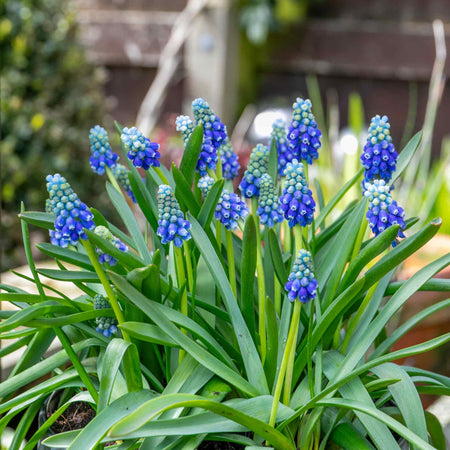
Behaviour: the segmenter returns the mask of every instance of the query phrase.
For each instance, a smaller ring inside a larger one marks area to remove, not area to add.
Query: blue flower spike
[[[137,203],[136,199],[132,190],[128,175],[129,171],[125,166],[121,164],[117,164],[112,170],[112,172],[118,183],[125,191],[131,200],[135,203]]]
[[[238,155],[234,152],[228,139],[220,148],[219,152],[220,154],[222,166],[222,173],[224,178],[229,180],[233,180],[234,178],[238,176],[240,167]]]
[[[247,198],[258,197],[260,192],[260,184],[262,175],[268,171],[268,167],[269,151],[267,147],[261,144],[257,144],[257,146],[252,150],[247,168],[241,181],[239,188],[244,196]]]
[[[272,227],[277,223],[284,221],[283,211],[276,192],[275,186],[269,174],[265,174],[261,176],[260,190],[260,194],[257,212],[256,212],[260,219],[261,224]]]
[[[206,175],[199,179],[197,186],[201,191],[205,199],[214,184],[214,180],[208,175]]]
[[[118,330],[117,325],[118,322],[116,318],[112,317],[107,317],[101,316],[96,318],[96,325],[97,323],[96,331],[97,331],[107,337],[109,337],[113,334],[116,334]],[[98,293],[94,298],[93,304],[95,310],[103,309],[107,309],[111,308],[111,306],[107,299]]]
[[[221,197],[220,197],[215,210],[215,218],[224,225],[226,229],[232,231],[238,228],[238,220],[245,220],[249,213],[249,211],[245,203],[236,193],[223,190]]]
[[[160,185],[158,191],[158,206],[159,218],[158,222],[157,235],[161,237],[161,242],[165,244],[173,241],[176,247],[182,247],[183,243],[191,238],[189,231],[191,225],[188,221],[184,219],[184,216],[170,186],[166,185]]]
[[[284,216],[289,222],[291,228],[298,224],[304,227],[312,223],[315,209],[315,202],[312,196],[312,192],[309,188],[308,183],[305,177],[303,164],[294,159],[292,162],[287,164],[285,172],[285,180],[280,201]]]
[[[318,158],[318,151],[321,146],[321,132],[318,128],[312,110],[312,105],[309,99],[304,100],[298,97],[293,105],[293,118],[288,130],[287,138],[288,146],[295,158],[306,162],[312,165],[312,161]]]
[[[91,129],[89,135],[91,155],[89,161],[92,169],[96,174],[102,175],[105,173],[106,167],[114,168],[119,157],[115,152],[113,152],[108,140],[108,136],[106,130],[97,124],[96,126]]]
[[[364,186],[365,190],[364,195],[369,200],[368,211],[366,216],[369,222],[369,225],[376,236],[392,225],[397,224],[401,227],[397,237],[404,238],[403,230],[405,229],[404,215],[405,215],[404,211],[391,196],[389,185],[383,180],[373,180],[373,182],[366,182]],[[395,240],[392,244],[394,248],[397,243]]]
[[[291,272],[288,278],[288,282],[286,283],[285,288],[288,293],[288,297],[290,301],[300,300],[302,303],[306,303],[317,297],[317,287],[318,283],[315,277],[312,262],[312,258],[310,253],[304,249],[300,249],[298,253]]]
[[[281,119],[276,119],[272,126],[271,140],[275,140],[277,146],[278,162],[278,168],[279,174],[283,177],[285,173],[285,166],[295,158],[293,153],[287,144],[287,135],[285,126],[285,122]]]
[[[135,127],[130,128],[124,127],[121,136],[121,140],[127,152],[127,156],[132,162],[135,167],[141,167],[146,170],[153,166],[158,167],[160,166],[159,157],[160,159],[159,146],[156,142],[152,142],[147,138]]]
[[[107,241],[113,245],[118,249],[124,252],[128,251],[128,247],[108,230],[105,226],[97,226],[94,231],[94,233],[103,239]],[[108,254],[105,253],[100,249],[96,247],[96,251],[99,256],[99,262],[103,264],[103,263],[107,263],[111,266],[116,265],[117,259]]]
[[[177,132],[180,132],[184,145],[186,145],[194,129],[194,125],[190,117],[185,115],[181,115],[176,118],[176,119],[175,123]]]
[[[365,170],[364,177],[364,181],[370,181],[376,179],[382,179],[387,182],[391,179],[397,163],[398,155],[392,142],[392,138],[390,134],[390,125],[387,116],[376,115],[372,118],[368,133],[367,140],[360,159],[361,163]]]
[[[201,124],[203,125],[204,134],[202,147],[196,169],[200,174],[202,176],[206,175],[208,169],[214,170],[216,167],[218,156],[218,151],[221,146],[227,139],[226,128],[219,118],[215,114],[207,102],[201,98],[197,98],[192,103],[192,107],[196,125]]]
[[[84,229],[92,230],[95,226],[92,214],[84,203],[80,201],[78,197],[64,177],[59,174],[46,176],[46,186],[50,197],[46,203],[46,212],[52,212],[56,217],[54,224],[55,230],[50,230],[51,243],[64,248],[69,245],[76,245],[80,238],[86,241],[87,237]]]

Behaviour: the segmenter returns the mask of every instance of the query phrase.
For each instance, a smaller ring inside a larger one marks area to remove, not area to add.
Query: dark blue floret
[[[376,179],[382,179],[388,182],[392,177],[392,175],[396,168],[398,154],[395,150],[390,133],[390,126],[387,116],[380,117],[378,114],[372,120],[368,132],[369,134],[360,159],[361,163],[365,170],[364,175],[364,181],[370,181]]]
[[[129,128],[125,127],[122,131],[121,138],[123,144],[127,152],[127,156],[133,163],[134,167],[141,167],[146,170],[153,166],[158,167],[160,166],[159,157],[160,159],[159,146],[156,142],[152,142],[147,138],[135,127]]]
[[[121,187],[125,190],[127,194],[134,203],[136,203],[136,199],[134,194],[132,190],[128,175],[129,172],[127,168],[121,164],[117,164],[112,170],[114,176]]]
[[[288,297],[290,301],[294,301],[297,299],[304,303],[314,299],[317,295],[317,291],[316,291],[318,283],[314,275],[311,255],[308,251],[301,249],[298,254],[293,266],[292,271],[289,276],[285,288],[288,293]]]
[[[215,115],[213,111],[205,100],[198,98],[192,102],[193,113],[197,125],[202,123],[204,131],[203,143],[196,169],[202,176],[206,175],[207,168],[214,170],[216,167],[218,156],[217,152],[221,146],[227,139],[226,128],[219,118]]]
[[[260,189],[260,195],[258,205],[257,214],[260,218],[260,222],[268,227],[272,227],[277,223],[284,221],[283,210],[275,191],[275,186],[271,178],[268,174],[264,174],[261,178]]]
[[[94,228],[93,216],[84,203],[80,201],[78,197],[64,178],[59,174],[46,176],[47,186],[47,190],[49,194],[49,199],[46,203],[46,210],[53,213],[56,216],[54,224],[55,230],[50,232],[51,243],[66,248],[69,244],[76,245],[80,238],[86,240],[87,236],[83,229],[90,230]]]
[[[98,226],[94,230],[95,234],[107,241],[113,245],[118,249],[124,252],[128,251],[128,247],[108,230],[105,226]],[[117,259],[108,254],[104,253],[101,249],[96,247],[96,251],[99,256],[98,258],[100,263],[107,263],[111,266],[113,266],[117,263]]]
[[[369,225],[376,236],[392,225],[397,224],[400,226],[398,237],[405,237],[402,230],[405,230],[404,213],[403,208],[399,207],[396,201],[392,199],[389,187],[384,180],[373,180],[373,183],[367,182],[364,184],[365,190],[364,195],[368,198],[369,202],[368,211],[366,216],[369,222]],[[395,247],[397,243],[395,240],[392,244]]]
[[[260,184],[261,178],[264,173],[267,173],[269,152],[267,147],[261,144],[258,144],[252,151],[248,165],[240,184],[239,189],[246,198],[250,198],[255,196],[259,196]]]
[[[238,226],[238,220],[245,220],[249,213],[248,209],[245,204],[237,194],[224,190],[217,204],[215,211],[215,218],[219,221],[229,230],[235,230]]]
[[[221,146],[219,152],[221,157],[222,169],[223,178],[231,180],[238,176],[240,167],[237,154],[233,152],[231,145],[227,139],[226,143]]]
[[[98,125],[97,125],[91,129],[89,134],[91,155],[89,160],[92,170],[99,175],[105,174],[106,167],[114,168],[119,157],[116,153],[112,151],[111,147],[108,141],[108,136],[106,130]]]
[[[189,232],[191,225],[188,221],[184,219],[184,215],[182,212],[170,186],[166,185],[160,185],[158,192],[158,206],[159,218],[158,222],[157,235],[161,237],[161,242],[165,244],[173,241],[175,246],[180,248],[183,244],[183,241],[189,240],[191,236]]]
[[[285,172],[285,180],[280,201],[284,216],[289,222],[291,228],[298,224],[304,227],[312,223],[315,209],[315,202],[313,198],[304,174],[303,164],[294,159],[292,162],[287,164]]]
[[[118,330],[117,325],[118,322],[116,318],[112,317],[107,317],[101,316],[96,318],[96,325],[97,323],[96,331],[97,331],[107,337],[109,337],[113,334],[116,334]],[[95,310],[102,309],[108,309],[112,307],[106,298],[99,294],[94,297],[93,305]]]
[[[277,146],[278,162],[278,170],[279,174],[283,177],[285,173],[285,169],[286,165],[294,159],[294,154],[287,144],[285,123],[282,119],[278,119],[273,122],[271,136],[272,140],[275,140]]]
[[[312,161],[318,158],[318,151],[321,145],[320,139],[321,137],[321,132],[318,127],[311,109],[312,105],[309,99],[304,100],[298,97],[293,106],[293,118],[288,130],[287,139],[288,146],[292,153],[294,158],[305,161],[309,164],[312,164]]]

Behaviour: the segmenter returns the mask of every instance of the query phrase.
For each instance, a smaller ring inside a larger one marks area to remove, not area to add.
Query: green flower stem
[[[283,221],[282,225],[284,229],[284,238],[283,247],[285,252],[291,252],[291,235],[290,228],[288,222],[289,221]]]
[[[94,401],[96,404],[98,401],[98,394],[85,368],[79,359],[77,354],[73,349],[70,341],[62,329],[58,327],[53,327],[55,333],[78,373]],[[46,298],[46,295],[36,269],[32,255],[29,233],[29,230],[27,224],[24,220],[21,220],[21,225],[23,237],[24,248],[28,264],[40,296],[43,302]],[[23,202],[21,204],[21,214],[25,210]],[[53,317],[53,314],[48,314],[47,317]]]
[[[314,306],[313,302],[310,302],[310,311],[308,328],[307,333],[307,366],[309,385],[310,393],[312,399],[314,396],[314,379],[312,365],[312,357],[314,350],[312,343],[312,332],[314,320]],[[318,301],[317,297],[314,301]]]
[[[290,357],[293,352],[295,353],[295,343],[297,335],[300,318],[301,306],[301,301],[295,301],[287,340],[280,368],[278,375],[274,393],[273,396],[273,402],[269,421],[269,425],[274,426],[275,424],[280,396],[283,385],[284,378]]]
[[[169,183],[166,177],[163,173],[160,167],[157,167],[153,166],[154,171],[156,172],[163,183],[164,184],[169,185]]]
[[[281,286],[278,279],[276,275],[274,273],[274,301],[275,309],[278,315],[280,315],[281,311]]]
[[[302,229],[300,225],[296,225],[293,230],[294,232],[294,243],[295,251],[293,256],[292,263],[294,262],[296,257],[297,257],[298,253],[302,247]]]
[[[256,272],[257,270],[258,298],[258,307],[259,311],[258,318],[258,330],[259,330],[261,358],[263,365],[266,357],[266,329],[265,298],[265,285],[262,255],[260,229],[260,224],[258,215],[256,214],[258,203],[257,197],[253,197],[251,202],[252,206],[252,211],[254,215],[256,227],[257,255]]]
[[[110,168],[108,167],[106,167],[106,173],[111,183],[120,194],[124,197],[123,193],[117,181]]]
[[[187,288],[186,279],[182,252],[181,248],[174,246],[175,264],[176,271],[177,275],[177,284],[180,289],[184,284],[184,287],[181,299],[180,308],[181,313],[188,317],[188,311]],[[184,358],[185,354],[185,350],[180,349],[179,356],[179,363]],[[187,335],[187,331],[183,329],[182,331]]]
[[[220,179],[224,177],[223,176],[222,165],[220,152],[218,152],[218,158],[216,166],[216,169],[217,179],[221,180]]]
[[[232,232],[225,229],[226,241],[227,254],[229,279],[234,296],[237,298],[236,273],[235,272],[235,263],[233,246],[232,237]]]
[[[89,240],[81,240],[85,248],[89,258],[104,288],[112,308],[118,321],[119,325],[125,321],[124,316],[117,299],[112,289],[109,281],[101,265],[98,260],[97,256]],[[126,331],[122,330],[122,334],[125,341],[131,342],[130,338]]]
[[[351,258],[351,262],[352,261],[356,258],[361,247],[362,242],[367,231],[369,223],[367,219],[365,217],[368,209],[368,205],[366,205],[366,207],[363,221],[358,232],[358,233],[353,250]]]
[[[183,244],[185,255],[186,266],[187,272],[187,276],[188,282],[187,286],[191,292],[193,292],[194,280],[193,268],[192,263],[191,256],[191,252],[189,248],[189,244],[185,241]]]

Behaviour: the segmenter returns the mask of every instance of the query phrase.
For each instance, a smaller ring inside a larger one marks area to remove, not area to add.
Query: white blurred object
[[[15,431],[13,429],[9,428],[5,428],[5,429],[1,435],[0,440],[0,446],[1,450],[7,450],[11,448],[11,446]],[[25,447],[26,441],[23,441],[20,446],[20,449],[23,449]]]
[[[287,126],[290,122],[291,118],[291,111],[287,109],[279,108],[271,108],[263,110],[256,115],[249,131],[249,139],[255,142],[259,142],[264,141],[269,139],[272,131],[272,127],[273,123],[276,119],[283,119]]]

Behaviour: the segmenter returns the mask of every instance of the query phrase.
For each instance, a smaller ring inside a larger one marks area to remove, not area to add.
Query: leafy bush
[[[444,448],[443,433],[436,418],[422,409],[419,393],[445,395],[450,393],[450,380],[444,376],[393,362],[448,344],[450,333],[412,347],[390,352],[395,341],[432,313],[449,306],[449,299],[426,308],[388,335],[387,324],[417,290],[450,291],[450,281],[432,278],[450,263],[450,254],[435,260],[404,282],[395,281],[395,274],[401,263],[438,233],[442,221],[436,218],[412,234],[410,228],[417,218],[404,219],[404,212],[393,197],[392,184],[400,177],[419,144],[421,133],[412,138],[396,160],[386,119],[374,118],[365,150],[372,163],[358,171],[351,180],[325,200],[318,181],[314,193],[310,190],[308,167],[320,155],[321,137],[308,100],[297,99],[282,152],[278,153],[278,141],[274,138],[269,148],[257,144],[239,187],[246,201],[233,192],[231,167],[237,162],[229,146],[226,128],[204,100],[195,100],[193,120],[185,116],[176,122],[186,146],[179,168],[172,164],[171,171],[159,166],[159,146],[134,128],[117,127],[128,168],[119,165],[103,128],[91,129],[91,166],[95,172],[110,177],[105,190],[126,227],[126,233],[84,204],[61,174],[48,175],[46,212],[21,212],[26,254],[39,294],[31,294],[13,286],[4,286],[0,299],[15,304],[20,311],[1,311],[0,339],[19,339],[2,350],[2,356],[24,346],[25,352],[9,378],[0,384],[2,427],[22,411],[15,442],[19,445],[46,396],[57,389],[64,389],[58,409],[42,425],[24,448],[31,450],[72,401],[89,402],[98,414],[85,428],[47,437],[44,444],[60,448],[98,448],[117,439],[113,448],[196,449],[205,441],[231,441],[251,448],[304,449],[337,445],[347,449],[396,449],[403,438],[415,449]],[[31,254],[28,225],[49,229],[51,242],[38,245],[39,250],[56,261],[59,269],[36,269]],[[42,283],[41,275],[74,284],[84,293],[73,299]],[[394,160],[387,171],[373,171],[380,149],[387,149]],[[364,175],[364,195],[339,212],[339,205],[353,186],[360,190]],[[50,357],[42,357],[56,335],[64,349]],[[142,231],[129,205],[135,201],[146,220]],[[136,167],[147,167],[144,180]]]
[[[21,200],[35,210],[44,200],[42,180],[48,171],[62,171],[81,181],[87,181],[89,176],[83,161],[88,151],[88,142],[85,130],[103,117],[102,72],[87,63],[83,48],[77,38],[77,27],[74,14],[66,0],[0,0],[0,59],[2,63],[0,90],[2,150],[2,185],[1,189],[4,235],[2,239],[8,258],[4,259],[2,269],[18,263],[11,252],[21,237],[14,231],[18,229],[15,216]],[[80,182],[80,193],[90,198],[95,188],[92,184]]]

